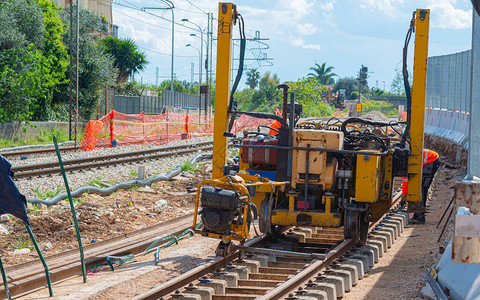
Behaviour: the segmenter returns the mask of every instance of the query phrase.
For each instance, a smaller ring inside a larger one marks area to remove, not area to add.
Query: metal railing
[[[199,109],[204,109],[200,96],[167,90],[164,90],[162,97],[148,96],[122,96],[116,95],[115,97],[113,109],[118,112],[126,114],[138,114],[143,112],[145,114],[160,114],[164,113],[168,110],[174,110],[199,111]]]

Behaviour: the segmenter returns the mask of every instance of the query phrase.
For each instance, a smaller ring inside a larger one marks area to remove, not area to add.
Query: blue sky
[[[401,66],[402,49],[405,37],[413,11],[417,8],[431,8],[429,56],[443,55],[471,49],[471,2],[466,0],[268,0],[235,1],[238,10],[244,18],[248,37],[253,37],[258,30],[262,38],[269,38],[267,42],[269,49],[261,50],[269,58],[273,58],[271,67],[265,62],[247,61],[247,67],[256,67],[262,74],[267,71],[278,74],[282,82],[296,80],[306,75],[315,63],[323,63],[335,67],[334,72],[341,77],[356,76],[362,64],[368,67],[370,72],[368,81],[370,86],[378,85],[382,90],[384,85],[388,91],[395,73],[394,69]],[[141,7],[165,7],[160,1],[146,0],[115,0],[113,6],[113,22],[118,25],[120,37],[132,37],[145,52],[150,63],[145,71],[135,76],[136,80],[155,84],[157,66],[159,69],[159,82],[170,77],[171,29],[170,12],[162,10],[151,10],[157,17],[141,11]],[[178,79],[191,81],[191,63],[195,63],[195,80],[198,81],[198,53],[194,48],[184,46],[188,43],[200,48],[200,40],[189,35],[195,32],[194,27],[188,28],[175,25],[175,74]],[[216,18],[218,2],[207,0],[172,0],[175,5],[175,21],[181,23],[181,19],[187,18],[205,28],[207,24],[206,12],[213,12]],[[247,56],[252,57],[259,45],[255,42],[248,42]],[[413,40],[412,38],[409,54],[411,67],[413,55]],[[247,87],[243,82],[239,88]],[[234,49],[238,54],[238,46]]]

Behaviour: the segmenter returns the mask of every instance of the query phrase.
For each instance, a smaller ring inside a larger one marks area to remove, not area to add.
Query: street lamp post
[[[182,19],[183,22],[187,22],[196,26],[201,35],[201,39],[200,56],[200,62],[199,67],[200,71],[199,80],[199,86],[203,85],[202,84],[202,72],[203,66],[202,68],[203,54],[203,32],[200,26],[195,23],[192,22],[187,19]]]
[[[172,36],[171,63],[171,85],[172,97],[173,95],[174,85],[173,81],[174,75],[174,22],[175,24],[174,17],[174,11],[173,9],[175,8],[173,2],[169,0],[159,0],[162,2],[170,6],[168,8],[148,7],[142,7],[141,10],[144,11],[151,9],[153,9],[170,10],[172,15],[172,31],[171,36]]]
[[[201,51],[197,48],[190,44],[187,44],[186,47],[191,47],[197,50],[197,51],[199,55],[199,61],[200,74],[199,77],[201,82],[201,71],[202,67],[201,66],[202,60]],[[199,83],[198,93],[199,99],[198,114],[200,117],[201,107],[201,93],[200,89],[201,83]],[[206,111],[206,106],[205,108],[205,113]]]
[[[199,69],[200,67],[199,87],[201,84],[201,71],[202,55],[200,50],[196,47],[190,44],[187,44],[186,47],[191,47],[197,50],[197,51],[199,55]],[[199,96],[200,94],[200,86],[199,88]]]

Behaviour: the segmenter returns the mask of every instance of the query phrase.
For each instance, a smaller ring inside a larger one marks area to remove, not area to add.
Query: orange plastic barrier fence
[[[167,113],[159,115],[131,114],[123,114],[113,110],[98,120],[92,120],[88,122],[84,132],[84,136],[81,142],[81,146],[84,151],[91,151],[98,148],[102,148],[111,147],[115,140],[118,145],[147,144],[162,145],[177,140],[207,136],[213,136],[213,124],[214,118],[206,116],[194,116],[187,114],[179,114]],[[245,130],[251,130],[260,125],[266,125],[270,126],[274,121],[270,119],[259,119],[245,115],[243,115],[235,121],[232,132],[236,133]]]

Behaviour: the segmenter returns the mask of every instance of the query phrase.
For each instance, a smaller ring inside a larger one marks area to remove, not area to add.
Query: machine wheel
[[[359,237],[359,242],[363,245],[367,243],[368,230],[369,226],[369,220],[370,218],[368,214],[364,213],[363,212],[360,216]]]
[[[274,231],[273,230],[271,223],[271,218],[272,204],[269,199],[266,199],[261,202],[260,206],[259,215],[259,228],[262,233],[266,233],[270,234]]]
[[[346,209],[344,215],[344,238],[346,239],[350,238],[351,239],[355,239],[359,238],[360,223],[359,212],[355,210],[350,210]]]
[[[230,253],[231,253],[231,247],[232,241],[227,239],[222,239],[224,240],[221,240],[215,252],[216,257],[217,256],[224,257]]]

